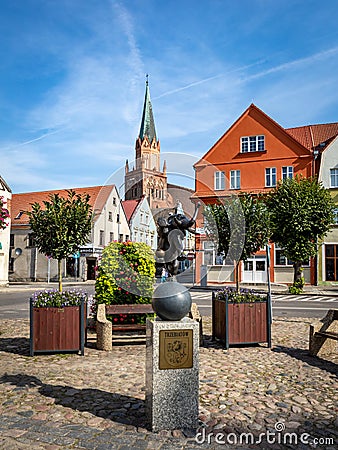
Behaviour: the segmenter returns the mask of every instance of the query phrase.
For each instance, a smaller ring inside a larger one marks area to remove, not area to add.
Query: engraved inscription
[[[159,369],[174,369],[193,368],[193,332],[192,328],[187,330],[160,330],[160,342],[159,365]]]

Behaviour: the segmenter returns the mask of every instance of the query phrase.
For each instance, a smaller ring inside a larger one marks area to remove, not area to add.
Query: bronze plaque
[[[193,329],[177,330],[160,330],[160,334],[159,338],[160,342],[159,363],[159,369],[176,369],[193,368]]]

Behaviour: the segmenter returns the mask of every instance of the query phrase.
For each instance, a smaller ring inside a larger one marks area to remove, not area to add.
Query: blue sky
[[[133,160],[135,141],[139,131],[145,88],[145,74],[149,73],[149,82],[157,133],[161,143],[161,154],[168,159],[168,171],[182,176],[171,180],[193,186],[191,164],[202,156],[252,102],[284,127],[338,121],[338,36],[336,0],[174,0],[0,0],[0,172],[15,193],[39,190],[98,185],[110,180],[119,184],[126,158]]]

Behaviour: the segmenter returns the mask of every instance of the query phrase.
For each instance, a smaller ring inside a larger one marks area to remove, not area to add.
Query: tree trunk
[[[62,292],[62,260],[58,260],[58,280],[59,288],[59,292]]]
[[[236,292],[238,293],[240,292],[239,281],[239,267],[240,261],[235,261],[235,278],[236,288]]]
[[[293,263],[294,273],[294,285],[297,281],[301,280],[302,276],[302,263],[301,261],[297,261]]]

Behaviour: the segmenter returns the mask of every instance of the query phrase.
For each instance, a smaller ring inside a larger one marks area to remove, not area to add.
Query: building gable
[[[311,176],[313,171],[313,153],[288,133],[277,123],[253,104],[247,109],[205,155],[202,159],[194,165],[196,172],[196,192],[193,197],[215,197],[232,194],[240,191],[253,192],[263,192],[275,186],[277,182],[286,176],[302,175],[306,177]]]
[[[212,147],[203,157],[202,159],[195,164],[195,167],[206,162],[216,165],[226,160],[228,162],[255,157],[260,159],[265,158],[272,158],[284,156],[288,157],[311,156],[311,152],[306,148],[276,122],[268,116],[261,110],[252,103],[247,109]],[[241,153],[241,137],[264,136],[264,151]]]

